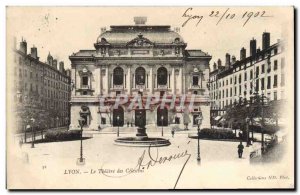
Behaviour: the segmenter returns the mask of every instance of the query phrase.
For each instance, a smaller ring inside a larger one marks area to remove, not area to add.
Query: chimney
[[[226,53],[226,58],[225,67],[228,66],[230,66],[230,54]]]
[[[25,39],[24,41],[22,37],[22,41],[20,43],[20,51],[26,55],[27,55],[27,43]]]
[[[262,36],[262,50],[264,50],[268,48],[269,46],[270,48],[270,33],[266,32],[264,32]]]
[[[256,40],[253,38],[254,39],[250,40],[250,56],[255,56],[256,54]]]
[[[242,60],[246,58],[246,50],[243,46],[243,48],[241,48],[240,53],[240,60]]]
[[[217,62],[218,68],[218,69],[222,66],[222,62],[219,58]]]
[[[38,59],[37,49],[34,45],[31,49],[31,57],[35,58],[33,59]]]
[[[257,52],[258,54],[261,50],[259,47],[257,50]]]
[[[47,58],[47,62],[51,67],[53,64],[53,58],[50,53],[50,51]]]
[[[213,70],[216,70],[217,69],[217,65],[214,61],[213,68]]]
[[[234,56],[232,56],[232,63],[233,65],[236,61],[236,57]]]
[[[64,62],[62,61],[60,62],[59,63],[59,71],[63,73],[64,71]]]
[[[57,68],[57,60],[55,58],[53,61],[53,66],[56,70]]]

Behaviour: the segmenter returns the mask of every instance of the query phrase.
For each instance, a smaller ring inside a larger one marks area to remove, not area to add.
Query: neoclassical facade
[[[95,50],[81,50],[77,53],[73,53],[70,57],[72,69],[71,76],[71,120],[70,129],[77,129],[79,116],[87,119],[83,130],[97,130],[109,126],[132,126],[136,125],[138,119],[144,118],[146,125],[165,126],[173,124],[179,124],[183,125],[183,118],[184,108],[171,108],[168,102],[163,108],[159,107],[160,100],[152,105],[147,109],[134,106],[129,109],[129,101],[117,107],[113,106],[120,96],[128,96],[128,101],[137,96],[140,97],[144,107],[144,101],[151,95],[170,98],[175,101],[175,105],[179,104],[180,98],[184,95],[186,96],[185,105],[190,105],[190,101],[194,101],[193,107],[187,111],[191,121],[189,126],[195,125],[194,119],[201,113],[203,117],[202,128],[206,127],[210,127],[210,115],[209,92],[207,87],[209,76],[209,63],[211,56],[200,50],[186,50],[187,44],[177,32],[170,29],[169,25],[145,25],[145,18],[135,18],[135,25],[117,26],[110,26],[110,31],[103,28],[100,35],[94,44]],[[101,97],[103,97],[103,106],[100,105]]]

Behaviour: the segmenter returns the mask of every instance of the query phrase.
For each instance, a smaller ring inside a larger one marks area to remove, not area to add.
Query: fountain
[[[151,146],[152,147],[156,147],[167,146],[171,144],[169,140],[161,138],[152,137],[148,137],[145,126],[146,124],[146,120],[145,109],[140,109],[142,110],[136,110],[136,125],[138,126],[136,136],[134,137],[128,137],[118,138],[115,140],[115,144],[118,145],[123,146],[142,147],[147,147]]]

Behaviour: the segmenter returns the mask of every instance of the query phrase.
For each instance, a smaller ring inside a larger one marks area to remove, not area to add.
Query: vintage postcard
[[[8,6],[6,10],[7,34],[7,94],[7,189],[217,189],[295,189],[295,177],[294,68],[294,7],[123,7],[36,7]]]

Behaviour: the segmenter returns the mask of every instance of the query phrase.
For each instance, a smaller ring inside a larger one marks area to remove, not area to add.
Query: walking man
[[[242,141],[240,141],[240,144],[238,146],[238,154],[239,158],[242,158],[243,151],[244,147],[242,143]]]

